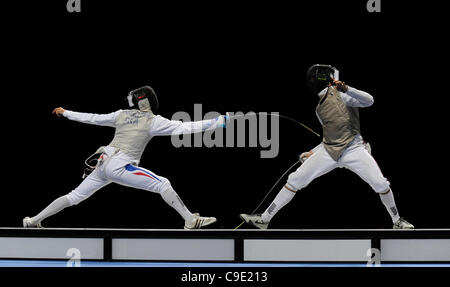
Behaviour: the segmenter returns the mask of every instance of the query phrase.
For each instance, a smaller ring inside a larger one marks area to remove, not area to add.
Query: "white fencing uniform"
[[[307,186],[311,181],[320,176],[325,174],[338,167],[344,167],[354,172],[370,185],[375,192],[380,193],[386,192],[389,188],[389,182],[383,175],[375,160],[365,147],[362,137],[359,134],[346,149],[339,159],[338,161],[333,160],[325,149],[322,144],[321,144],[315,148],[312,155],[294,172],[289,175],[287,182],[288,186],[295,190],[301,189]]]
[[[378,193],[383,204],[391,217],[395,229],[414,229],[413,225],[400,217],[395,202],[388,180],[384,176],[368,149],[370,149],[363,140],[360,132],[359,107],[367,107],[373,105],[373,97],[367,93],[351,87],[345,92],[338,91],[336,87],[330,86],[318,94],[319,98],[319,103],[316,109],[316,113],[323,129],[323,141],[313,149],[311,154],[296,171],[290,174],[286,183],[271,203],[262,214],[241,214],[240,217],[246,222],[261,229],[266,229],[274,215],[293,199],[297,191],[305,187],[314,179],[329,172],[338,167],[344,167],[354,172],[370,185],[373,190]]]
[[[23,227],[41,227],[41,221],[59,212],[65,208],[79,203],[89,197],[101,188],[112,182],[131,187],[146,190],[160,194],[164,201],[178,212],[185,221],[185,229],[195,229],[213,223],[217,220],[213,217],[202,217],[198,214],[192,214],[184,204],[167,179],[138,166],[142,154],[147,144],[153,136],[189,134],[226,126],[224,115],[215,119],[193,122],[172,121],[159,116],[155,116],[151,111],[129,110],[120,110],[113,113],[101,115],[75,112],[66,110],[63,114],[68,119],[90,124],[115,127],[115,135],[111,143],[103,148],[97,165],[93,171],[79,186],[69,193],[56,199],[38,214],[31,218],[26,216],[23,220]]]
[[[156,175],[150,171],[141,167],[136,166],[123,151],[116,152],[115,148],[108,146],[105,149],[102,155],[102,162],[80,185],[67,195],[72,205],[76,205],[90,196],[99,189],[112,182],[131,187],[150,191],[158,193],[161,193],[171,187],[170,182],[164,177]]]

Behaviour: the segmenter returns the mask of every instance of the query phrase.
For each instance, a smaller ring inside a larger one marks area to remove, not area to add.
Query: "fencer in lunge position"
[[[217,218],[211,217],[202,217],[196,213],[192,214],[172,187],[168,179],[138,166],[142,154],[147,144],[153,136],[174,135],[195,133],[225,127],[228,116],[220,116],[214,119],[192,122],[171,121],[159,115],[155,115],[158,108],[158,100],[154,91],[151,87],[145,86],[129,92],[128,103],[134,109],[126,110],[120,110],[107,114],[98,114],[82,113],[66,110],[61,107],[54,109],[53,113],[59,116],[63,116],[71,120],[95,125],[115,127],[115,134],[113,140],[108,146],[100,148],[97,152],[100,156],[94,170],[83,180],[81,184],[68,194],[58,198],[34,217],[24,217],[23,222],[23,227],[42,227],[41,222],[45,219],[59,212],[67,207],[75,205],[88,198],[98,190],[111,182],[160,194],[164,201],[178,212],[185,221],[184,229],[197,229],[215,222]]]
[[[394,229],[411,229],[415,227],[399,216],[390,184],[384,176],[370,152],[370,146],[364,142],[360,131],[359,108],[371,106],[374,102],[373,97],[369,94],[349,86],[339,80],[339,71],[330,65],[316,65],[310,67],[307,72],[307,84],[312,91],[319,96],[319,102],[316,109],[316,113],[323,129],[323,141],[312,150],[301,154],[300,159],[303,163],[297,170],[289,175],[287,182],[277,195],[274,200],[262,214],[241,214],[240,216],[245,222],[262,229],[267,229],[270,221],[279,210],[292,200],[297,191],[305,187],[314,179],[329,172],[338,167],[344,167],[354,172],[370,185],[375,192],[379,194],[381,199],[392,219]]]

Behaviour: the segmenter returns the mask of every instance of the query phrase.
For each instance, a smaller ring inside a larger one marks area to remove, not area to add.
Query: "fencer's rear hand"
[[[314,153],[310,151],[308,152],[303,152],[300,156],[299,158],[302,163],[307,159]]]
[[[58,116],[64,115],[63,114],[65,111],[66,110],[61,107],[58,107],[54,109],[52,113]]]

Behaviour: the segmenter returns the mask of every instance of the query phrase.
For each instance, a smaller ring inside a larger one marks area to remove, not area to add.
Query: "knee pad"
[[[77,205],[86,198],[79,194],[74,190],[67,194],[66,197],[67,197],[69,201],[71,206]]]
[[[289,175],[286,183],[287,187],[296,191],[297,191],[307,186],[306,180],[305,180],[297,175],[293,175],[296,173],[294,172]],[[293,182],[300,183],[300,185],[296,184],[293,184]]]
[[[379,194],[386,193],[390,188],[390,184],[389,182],[385,177],[384,180],[383,180],[376,182],[370,184],[374,191]]]
[[[160,193],[160,194],[166,191],[167,190],[172,188],[170,181],[167,178],[159,176],[160,182],[157,186],[154,192]]]

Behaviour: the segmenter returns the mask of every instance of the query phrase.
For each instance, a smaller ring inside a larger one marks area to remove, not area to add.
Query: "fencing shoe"
[[[414,226],[405,220],[406,219],[401,218],[393,224],[393,229],[414,229]]]
[[[195,229],[199,229],[202,227],[207,226],[217,221],[215,217],[202,217],[197,213],[192,214],[194,215],[193,219],[188,221],[185,221],[185,224],[184,229],[188,230]]]
[[[43,227],[40,222],[36,223],[33,223],[30,217],[25,217],[23,220],[23,227],[26,228],[43,228]]]
[[[246,222],[247,223],[256,227],[260,229],[264,229],[264,230],[268,228],[269,222],[264,222],[262,219],[262,218],[261,214],[254,214],[250,215],[246,214],[240,214],[240,218]]]

